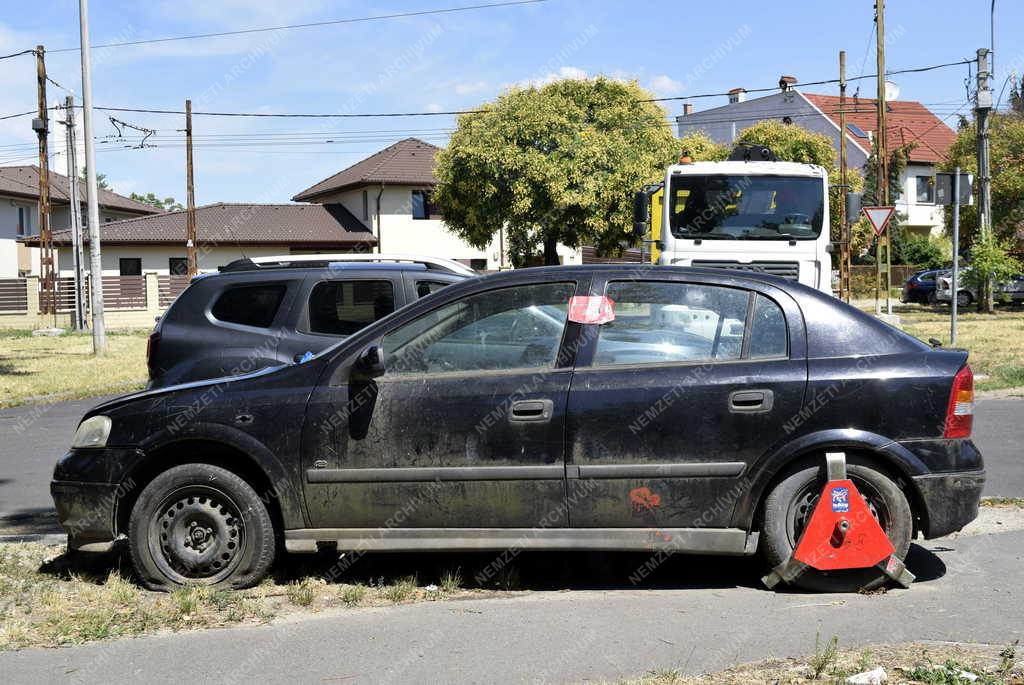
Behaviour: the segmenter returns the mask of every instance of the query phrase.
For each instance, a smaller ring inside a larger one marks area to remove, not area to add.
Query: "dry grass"
[[[0,650],[39,646],[50,647],[164,631],[176,631],[266,622],[285,615],[443,599],[461,596],[485,597],[496,592],[462,589],[451,576],[442,585],[420,586],[414,576],[401,576],[390,580],[380,579],[368,583],[335,580],[331,567],[319,568],[314,560],[304,561],[255,587],[244,591],[214,590],[203,587],[186,587],[167,594],[143,590],[132,579],[127,558],[118,552],[104,555],[65,555],[62,547],[31,543],[0,543]]]
[[[781,660],[771,659],[757,663],[733,667],[717,673],[686,677],[676,670],[653,671],[640,678],[620,681],[619,685],[746,685],[750,683],[769,683],[777,685],[808,685],[814,683],[844,683],[847,677],[881,666],[887,672],[887,683],[966,685],[972,681],[962,674],[966,672],[976,675],[975,685],[1024,684],[1024,672],[1016,654],[1016,645],[1000,646],[958,643],[912,644],[877,646],[860,650],[845,650],[825,656],[821,650],[808,657]]]
[[[89,335],[70,333],[56,337],[41,336],[35,337],[25,332],[0,332],[0,407],[14,406],[26,403],[50,402],[109,394],[126,393],[143,387],[147,374],[145,360],[147,331],[108,334],[109,354],[99,359],[92,355],[92,341]]]
[[[1024,347],[1018,343],[1024,338],[1024,310],[1019,306],[999,306],[992,315],[978,313],[973,309],[960,313],[958,317],[958,338],[956,347],[965,348],[970,352],[970,364],[976,376],[975,387],[980,390],[992,390],[1024,387]],[[898,305],[893,310],[900,316],[902,329],[924,341],[934,337],[948,346],[950,342],[950,309],[946,306]]]

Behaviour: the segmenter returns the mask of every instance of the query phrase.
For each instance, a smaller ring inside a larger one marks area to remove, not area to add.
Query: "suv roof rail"
[[[239,259],[219,268],[221,272],[254,270],[265,268],[297,268],[306,267],[316,264],[344,262],[359,263],[407,263],[423,265],[425,268],[446,271],[466,275],[478,275],[476,271],[465,265],[454,260],[411,254],[373,254],[341,253],[336,254],[283,255],[277,256],[265,256]]]

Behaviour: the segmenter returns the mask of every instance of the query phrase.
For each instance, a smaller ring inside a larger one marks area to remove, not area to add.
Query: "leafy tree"
[[[992,283],[1008,281],[1021,272],[1024,267],[1021,262],[1010,254],[1012,243],[1009,239],[992,236],[984,238],[979,235],[972,241],[970,249],[970,267],[965,274],[966,280],[980,290],[985,286],[986,279],[990,279]],[[983,306],[983,302],[979,302],[979,309]]]
[[[473,245],[484,249],[504,224],[513,265],[525,264],[542,244],[545,264],[558,264],[557,243],[573,247],[589,242],[604,254],[618,250],[624,241],[632,241],[632,194],[645,184],[657,180],[678,152],[678,144],[665,122],[666,114],[637,83],[600,78],[581,80],[560,80],[539,88],[512,89],[470,114],[461,115],[448,147],[437,154],[435,198],[451,231]]]
[[[172,197],[168,197],[161,199],[151,192],[144,196],[143,195],[132,192],[130,198],[139,202],[150,205],[164,211],[180,211],[184,209],[184,206]]]
[[[1018,115],[1024,115],[1024,80],[1019,81],[1015,78],[1011,84],[1009,97],[1010,111]]]
[[[693,161],[723,161],[729,156],[730,148],[726,145],[717,143],[700,129],[678,139],[677,146],[680,153],[690,156]]]
[[[899,240],[895,240],[896,236],[894,233],[893,252],[893,262],[897,264],[906,264],[918,266],[922,268],[935,269],[941,268],[948,263],[947,253],[939,243],[927,236],[909,234],[908,230],[904,229],[899,234]]]

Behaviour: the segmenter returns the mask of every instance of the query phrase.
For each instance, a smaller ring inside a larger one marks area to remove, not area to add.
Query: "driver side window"
[[[550,368],[554,366],[566,321],[569,298],[575,293],[575,283],[548,283],[537,285],[488,291],[443,306],[385,335],[382,341],[388,375]]]

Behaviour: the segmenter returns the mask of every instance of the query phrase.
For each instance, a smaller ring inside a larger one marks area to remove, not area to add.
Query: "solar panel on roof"
[[[847,127],[850,133],[857,137],[862,138],[868,138],[867,134],[860,128],[856,125],[852,123],[848,123]]]

